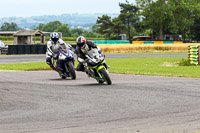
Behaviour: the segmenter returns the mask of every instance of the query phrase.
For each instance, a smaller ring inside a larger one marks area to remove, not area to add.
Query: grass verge
[[[174,51],[175,52],[171,51],[161,51],[149,52],[151,51],[147,52],[149,51],[145,52],[127,52],[123,51],[125,52],[102,52],[105,54],[186,54],[189,52],[183,51],[176,51],[178,52]]]
[[[146,57],[141,57],[137,58],[130,58],[110,59],[106,59],[107,63],[112,67],[108,70],[112,73],[130,74],[141,75],[163,76],[176,77],[185,77],[200,78],[200,67],[198,66],[179,66],[179,64],[183,58],[186,60],[188,58],[174,57],[152,57],[154,58]],[[44,62],[39,62],[37,63],[25,63],[5,64],[0,64],[0,70],[13,70],[21,71],[42,70],[50,70],[49,66]],[[77,65],[77,61],[75,64]]]
[[[50,70],[48,66],[45,62],[35,62],[31,63],[20,63],[4,64],[0,64],[0,70],[9,70],[22,71],[26,71],[41,70]]]
[[[186,60],[187,60],[187,58],[177,57],[152,57],[154,58],[146,57],[142,57],[138,58],[134,58],[114,59],[107,59],[107,62],[111,67],[109,71],[115,73],[129,74],[142,75],[160,76],[179,77],[185,77],[200,78],[200,67],[198,66],[179,66],[179,64],[183,59]]]

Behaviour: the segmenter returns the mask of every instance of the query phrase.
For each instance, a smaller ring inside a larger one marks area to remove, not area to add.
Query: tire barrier
[[[187,46],[189,47],[188,52],[188,57],[190,61],[190,63],[196,65],[200,65],[200,58],[199,60],[200,56],[200,52],[199,54],[200,48],[200,46]]]
[[[130,41],[128,40],[91,40],[96,44],[130,44]]]
[[[20,54],[46,54],[47,49],[47,45],[43,45],[37,44],[39,45],[35,45],[29,44],[31,45],[8,45],[8,50],[7,54],[9,55]],[[76,45],[71,44],[73,48],[76,48]]]
[[[181,41],[132,41],[132,44],[183,44],[183,42]]]
[[[9,45],[8,48],[8,55],[19,54],[44,54],[46,53],[47,45]]]
[[[8,48],[0,48],[0,55],[3,54],[7,54],[8,52]]]

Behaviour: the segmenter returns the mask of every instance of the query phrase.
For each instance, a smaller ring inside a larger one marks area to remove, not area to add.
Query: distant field
[[[115,52],[120,53],[129,52],[127,53],[136,52],[187,52],[188,50],[188,46],[191,45],[200,45],[200,44],[195,43],[193,44],[188,43],[184,44],[99,44],[99,45],[104,52],[108,53],[111,52],[109,53]]]

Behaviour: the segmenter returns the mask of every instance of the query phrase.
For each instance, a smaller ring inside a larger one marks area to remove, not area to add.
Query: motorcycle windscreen
[[[99,55],[98,50],[94,49],[93,49],[89,51],[88,54],[88,56],[93,60],[89,60],[88,62],[88,66],[94,67],[95,66],[99,64],[100,62],[101,64],[99,57]]]
[[[68,51],[69,51],[68,47],[67,47],[64,45],[62,45],[59,49],[59,54],[60,52],[59,56],[59,60],[65,60],[66,58],[67,55],[68,57]]]
[[[88,52],[88,56],[93,59],[99,59],[99,55],[98,50],[94,49],[93,49]]]

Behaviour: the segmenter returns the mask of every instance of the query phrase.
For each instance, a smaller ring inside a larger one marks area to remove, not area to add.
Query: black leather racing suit
[[[77,46],[75,52],[77,56],[78,57],[84,60],[86,59],[86,55],[85,57],[86,52],[90,51],[92,49],[90,48],[95,48],[100,49],[98,46],[91,41],[86,41],[86,46],[83,48],[81,48]],[[83,62],[79,62],[79,63],[77,67],[77,71],[84,71],[84,67],[82,63]]]

